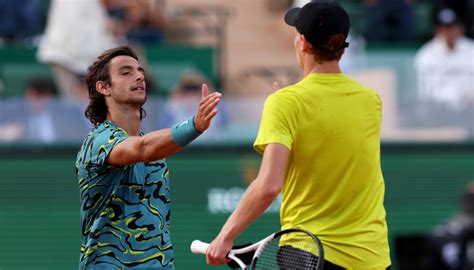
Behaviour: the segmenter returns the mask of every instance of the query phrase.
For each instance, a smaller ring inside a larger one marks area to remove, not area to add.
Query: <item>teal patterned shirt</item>
[[[113,148],[128,137],[127,133],[107,120],[91,130],[83,143],[76,160],[76,169],[79,183],[81,203],[82,240],[79,270],[110,270],[121,269],[142,270],[173,269],[173,248],[171,242],[169,229],[170,211],[170,192],[167,163],[163,160],[147,163],[141,162],[124,166],[115,166],[104,163]]]

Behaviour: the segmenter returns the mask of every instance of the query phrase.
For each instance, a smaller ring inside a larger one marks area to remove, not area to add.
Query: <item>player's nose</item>
[[[143,81],[145,78],[144,74],[140,72],[137,72],[136,81]]]

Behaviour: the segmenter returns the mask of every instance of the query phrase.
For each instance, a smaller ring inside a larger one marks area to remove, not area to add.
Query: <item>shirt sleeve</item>
[[[266,145],[273,143],[278,143],[284,145],[291,151],[296,132],[296,128],[298,119],[297,114],[297,106],[294,98],[293,98],[282,90],[281,90],[268,97],[264,105],[260,126],[257,137],[254,143],[254,147],[257,152],[261,154],[264,152]]]
[[[102,166],[106,165],[105,161],[112,150],[115,146],[127,138],[128,138],[128,134],[123,130],[119,128],[114,128],[110,127],[100,131],[92,142],[90,147],[89,163],[98,166]]]

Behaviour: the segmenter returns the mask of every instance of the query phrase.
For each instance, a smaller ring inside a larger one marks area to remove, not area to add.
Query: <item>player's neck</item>
[[[135,108],[128,106],[124,106],[119,108],[111,106],[108,109],[107,120],[109,120],[119,127],[123,129],[131,136],[138,136],[140,132],[141,125],[140,114],[140,108]]]
[[[341,73],[341,71],[338,60],[331,61],[327,61],[320,63],[318,63],[313,60],[314,61],[308,61],[304,66],[304,74],[305,76],[311,73],[336,74]]]

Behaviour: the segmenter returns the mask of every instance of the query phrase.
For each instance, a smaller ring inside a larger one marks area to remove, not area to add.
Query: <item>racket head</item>
[[[297,228],[283,230],[274,234],[273,238],[261,245],[254,255],[250,269],[254,270],[273,269],[282,269],[303,270],[314,269],[318,270],[323,269],[324,255],[323,247],[321,241],[313,234],[305,230]]]

